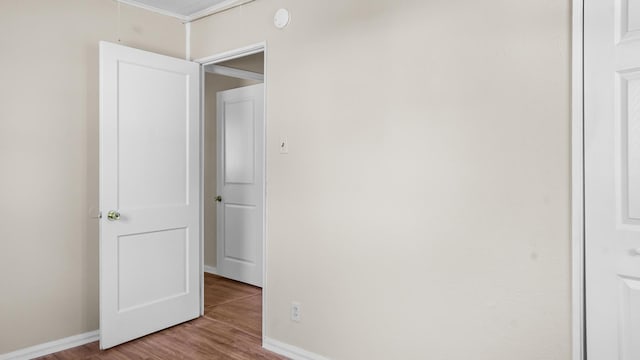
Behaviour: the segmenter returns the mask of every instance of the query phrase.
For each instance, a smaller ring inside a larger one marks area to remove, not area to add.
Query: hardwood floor
[[[262,293],[260,288],[237,282],[209,274],[205,274],[205,315],[199,318],[104,351],[99,350],[98,341],[39,358],[41,360],[77,360],[81,359],[100,360],[129,360],[200,359],[235,359],[239,360],[260,359],[287,359],[261,348],[261,339]]]

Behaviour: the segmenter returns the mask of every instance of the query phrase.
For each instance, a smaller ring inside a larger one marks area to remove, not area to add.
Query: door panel
[[[200,315],[200,288],[199,145],[200,134],[199,117],[200,70],[198,64],[109,43],[101,42],[100,48],[100,204],[103,217],[100,223],[100,346],[104,349],[194,318]],[[112,219],[107,216],[110,210],[120,215]]]
[[[248,184],[254,184],[255,178],[254,123],[255,119],[253,111],[255,105],[252,99],[247,99],[242,101],[225,103],[224,110],[224,118],[227,119],[224,128],[225,158],[224,165],[225,183]]]
[[[638,35],[640,28],[640,0],[585,1],[584,53],[585,119],[585,255],[587,350],[588,358],[594,360],[604,359],[636,360],[640,358],[640,347],[637,342],[640,335],[640,214],[640,44]]]
[[[620,316],[621,344],[622,359],[640,359],[640,332],[640,278],[618,277],[621,303]]]
[[[616,23],[618,29],[617,36],[618,41],[625,41],[640,38],[640,0],[618,0],[618,7],[616,10],[617,16]]]
[[[185,294],[188,289],[187,274],[188,233],[186,228],[182,228],[137,234],[118,236],[118,311],[122,312],[157,301]]]
[[[219,92],[217,98],[218,193],[223,198],[218,207],[217,236],[217,270],[222,276],[262,287],[262,267],[264,228],[264,107],[264,88],[261,84]]]
[[[119,86],[118,99],[118,146],[121,153],[126,155],[118,158],[119,190],[119,206],[123,208],[148,208],[157,206],[187,205],[187,185],[188,173],[185,161],[188,149],[187,122],[188,74],[178,73],[121,62],[118,67],[118,82]],[[148,91],[150,87],[162,91]]]
[[[257,228],[258,212],[255,206],[245,205],[225,204],[224,216],[225,242],[224,254],[225,258],[243,262],[250,264],[255,264],[257,260],[258,236]]]
[[[640,73],[640,69],[621,73],[617,73],[617,79],[619,84],[620,90],[616,105],[619,109],[619,118],[618,120],[621,124],[621,134],[626,135],[622,140],[622,152],[621,156],[623,161],[622,174],[622,178],[624,182],[622,189],[623,210],[624,222],[631,222],[640,220]]]

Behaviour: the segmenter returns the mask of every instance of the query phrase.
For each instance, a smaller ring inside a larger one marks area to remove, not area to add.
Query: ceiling
[[[122,3],[143,8],[148,10],[175,17],[185,21],[192,21],[202,17],[234,7],[254,0],[117,0]]]

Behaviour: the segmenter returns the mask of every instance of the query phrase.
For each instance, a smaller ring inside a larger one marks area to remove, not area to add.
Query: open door
[[[100,205],[102,216],[100,222],[100,347],[104,349],[198,317],[200,313],[200,204],[199,148],[200,72],[199,64],[105,42],[100,42]]]
[[[263,271],[264,209],[264,84],[258,84],[217,93],[217,188],[218,192],[217,233],[217,266],[220,275],[239,281],[262,287]]]

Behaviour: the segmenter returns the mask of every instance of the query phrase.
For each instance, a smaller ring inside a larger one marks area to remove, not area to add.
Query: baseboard
[[[284,343],[267,337],[263,338],[263,348],[278,354],[289,358],[293,360],[330,360],[325,357],[308,351],[289,344]]]
[[[204,265],[204,272],[206,273],[215,274],[213,275],[218,275],[217,268],[212,266]]]
[[[33,346],[5,354],[0,354],[0,360],[27,360],[65,350],[99,340],[99,330],[93,331],[73,336],[53,341]]]

